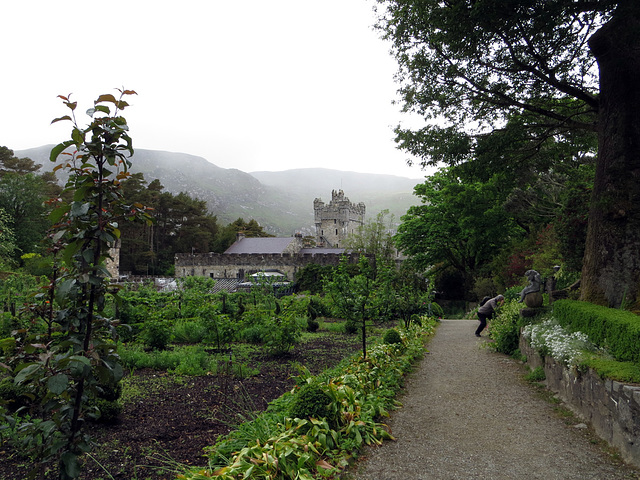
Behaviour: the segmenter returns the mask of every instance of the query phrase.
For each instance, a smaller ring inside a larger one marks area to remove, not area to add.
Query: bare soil
[[[323,332],[298,345],[287,355],[276,357],[265,355],[257,347],[246,366],[260,370],[259,374],[243,379],[237,379],[227,375],[213,375],[196,377],[178,376],[159,371],[143,370],[134,372],[130,383],[138,393],[126,402],[117,422],[112,425],[91,425],[91,434],[98,445],[86,460],[81,480],[166,480],[175,479],[178,465],[206,466],[203,449],[214,444],[219,436],[229,433],[234,426],[253,412],[264,410],[269,402],[277,398],[294,386],[299,365],[304,365],[314,374],[334,366],[342,359],[358,351],[361,347],[359,336]],[[0,445],[0,480],[23,480],[32,465],[6,445]],[[52,474],[42,478],[55,478]]]

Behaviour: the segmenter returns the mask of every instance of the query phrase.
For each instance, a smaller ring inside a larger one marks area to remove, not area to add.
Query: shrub
[[[146,323],[141,334],[142,340],[146,345],[155,350],[165,350],[171,341],[171,331],[167,322],[158,320],[153,320]]]
[[[267,324],[267,329],[265,332],[265,345],[268,351],[273,355],[280,355],[289,352],[299,341],[301,333],[297,320],[293,315],[286,315],[281,318],[272,318]]]
[[[254,325],[245,328],[237,334],[239,338],[242,341],[253,344],[262,344],[264,341],[266,332],[266,328],[262,326],[258,325]]]
[[[173,327],[173,341],[176,343],[201,343],[208,333],[206,326],[198,319],[185,319],[177,322]]]
[[[332,400],[330,396],[322,390],[319,384],[315,383],[307,383],[300,388],[290,406],[289,415],[293,418],[297,418],[306,419],[310,418],[319,419],[331,417],[329,406]]]
[[[307,321],[307,331],[310,332],[315,332],[318,330],[319,326],[319,322],[314,319],[310,318],[308,318]]]
[[[358,332],[358,325],[355,321],[351,320],[347,320],[344,325],[344,329],[345,333],[350,334],[354,334]]]
[[[513,300],[507,301],[500,307],[499,312],[491,321],[490,326],[490,336],[494,341],[490,345],[494,350],[500,353],[511,355],[518,349],[519,343],[519,330],[523,322],[520,315],[520,304]]]
[[[116,400],[108,400],[103,398],[99,398],[95,400],[95,405],[100,413],[98,418],[96,420],[97,422],[105,424],[110,424],[115,423],[119,415],[122,411],[122,405]]]
[[[9,411],[15,411],[21,407],[26,405],[27,397],[24,396],[26,390],[24,386],[20,385],[15,385],[13,379],[8,376],[0,381],[0,406],[5,405]]]
[[[393,329],[388,329],[385,333],[383,337],[383,342],[386,344],[401,344],[402,342],[401,336],[397,330],[392,328]]]
[[[593,343],[600,347],[605,347],[616,360],[634,362],[640,364],[640,316],[624,310],[614,309],[596,305],[590,303],[571,300],[560,300],[553,303],[554,316],[562,326],[572,331],[579,331],[585,333]]]
[[[589,340],[587,335],[581,332],[575,332],[571,333],[558,324],[555,319],[549,319],[539,324],[527,325],[523,330],[523,337],[529,341],[532,348],[536,349],[542,356],[548,355],[567,366],[577,365],[584,352],[594,350],[593,346]]]

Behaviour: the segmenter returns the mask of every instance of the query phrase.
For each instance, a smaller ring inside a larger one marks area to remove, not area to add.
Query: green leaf
[[[75,378],[85,377],[91,373],[91,367],[89,359],[85,357],[76,355],[69,358],[70,362],[69,366],[71,375]]]
[[[77,217],[78,216],[86,215],[89,210],[90,206],[90,203],[73,202],[72,206],[71,207],[71,213],[72,215]]]
[[[90,264],[93,262],[94,258],[94,254],[93,250],[87,249],[86,249],[82,251],[82,256],[85,261]]]
[[[80,473],[80,467],[77,455],[69,451],[67,451],[62,454],[60,458],[60,462],[63,467],[65,476],[60,477],[62,478],[67,479],[73,479],[79,477]]]
[[[18,385],[24,382],[29,376],[35,372],[40,369],[40,364],[34,363],[36,364],[31,364],[21,369],[14,379],[14,384]]]
[[[58,395],[64,392],[67,388],[69,384],[69,380],[67,375],[63,374],[58,374],[54,376],[49,378],[47,382],[47,386],[50,391],[55,394]]]
[[[84,132],[83,132],[77,128],[72,129],[72,138],[76,145],[78,145],[84,143],[85,139]]]
[[[70,146],[75,144],[73,140],[68,140],[66,141],[61,143],[57,145],[51,150],[50,157],[50,161],[55,162],[56,162],[58,157],[64,150]]]
[[[62,219],[64,215],[68,213],[70,207],[67,205],[65,205],[55,209],[50,213],[49,218],[50,219],[52,223],[57,223]]]

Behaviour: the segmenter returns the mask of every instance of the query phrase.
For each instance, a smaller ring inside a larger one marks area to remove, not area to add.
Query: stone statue
[[[523,302],[527,294],[537,292],[539,292],[541,287],[542,281],[541,275],[537,271],[533,270],[529,270],[524,273],[530,284],[524,288],[520,293],[521,297],[519,303]]]

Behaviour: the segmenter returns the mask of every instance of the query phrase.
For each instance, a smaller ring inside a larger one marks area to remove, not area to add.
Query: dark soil
[[[297,365],[304,365],[314,374],[337,364],[341,360],[362,348],[359,336],[324,332],[313,336],[311,340],[295,347],[289,354],[279,357],[268,356],[256,348],[246,366],[260,370],[259,374],[243,379],[237,379],[227,375],[214,375],[197,377],[172,375],[161,371],[148,370],[136,371],[129,381],[138,393],[125,403],[117,422],[112,425],[91,425],[91,434],[99,446],[91,452],[93,459],[86,458],[81,480],[119,479],[134,480],[174,480],[180,465],[207,466],[207,460],[203,455],[203,449],[214,444],[219,436],[229,433],[234,425],[251,416],[252,412],[264,410],[268,403],[292,388],[295,383],[294,378],[298,373]],[[0,445],[0,480],[24,480],[30,467],[25,459],[20,457],[6,445]]]

